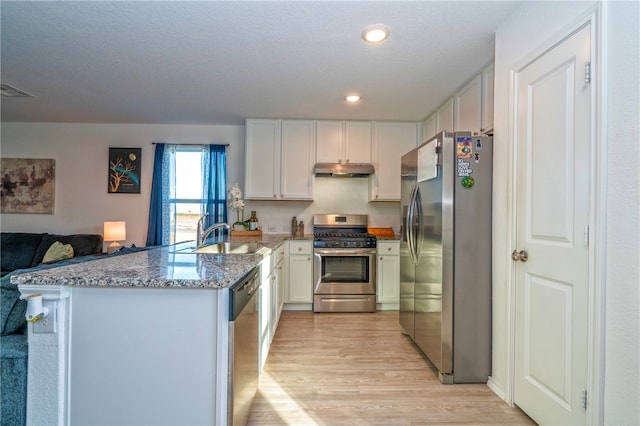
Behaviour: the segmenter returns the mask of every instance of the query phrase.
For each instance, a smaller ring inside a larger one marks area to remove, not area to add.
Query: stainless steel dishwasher
[[[229,370],[228,425],[245,425],[247,421],[258,386],[258,330],[259,326],[258,303],[258,297],[260,284],[257,267],[230,289],[229,344]]]

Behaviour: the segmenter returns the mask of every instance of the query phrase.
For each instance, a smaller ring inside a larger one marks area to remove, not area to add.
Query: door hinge
[[[585,389],[584,388],[581,392],[581,407],[586,410],[587,408],[587,390]]]
[[[583,242],[585,247],[588,247],[589,245],[589,240],[590,234],[589,225],[585,225],[584,227]]]
[[[586,62],[585,65],[585,83],[588,84],[591,82],[591,64],[590,62]]]

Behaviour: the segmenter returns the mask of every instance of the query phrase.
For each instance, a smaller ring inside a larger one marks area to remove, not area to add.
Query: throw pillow
[[[65,245],[58,241],[55,241],[49,248],[45,254],[43,258],[43,263],[51,263],[56,262],[61,260],[73,258],[74,254],[73,247],[69,244]]]
[[[21,333],[26,326],[25,314],[27,302],[24,300],[20,300],[20,294],[16,285],[10,283],[10,274],[1,279],[0,284],[0,299],[2,307],[0,311],[0,330],[2,336],[8,335],[16,333]]]

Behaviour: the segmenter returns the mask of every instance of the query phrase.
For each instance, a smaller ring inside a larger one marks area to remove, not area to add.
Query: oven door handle
[[[314,263],[313,267],[314,283],[313,287],[314,289],[314,295],[318,290],[318,288],[321,283],[321,276],[322,272],[321,257],[317,250],[314,250]]]
[[[368,248],[345,248],[329,249],[315,248],[314,251],[314,255],[318,257],[318,263],[321,255],[344,256],[351,256],[376,255],[376,249]]]

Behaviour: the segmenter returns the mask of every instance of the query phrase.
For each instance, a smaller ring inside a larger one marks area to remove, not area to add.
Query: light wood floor
[[[517,408],[511,408],[483,384],[442,385],[437,379],[436,373],[420,354],[409,338],[399,333],[398,312],[383,312],[360,314],[316,314],[309,312],[284,311],[281,318],[250,414],[248,425],[364,425],[501,424],[516,425],[535,424]]]

